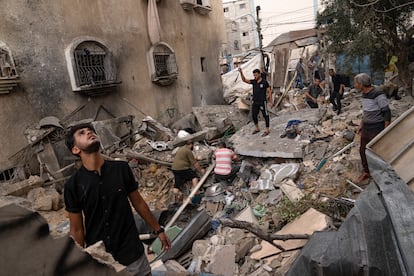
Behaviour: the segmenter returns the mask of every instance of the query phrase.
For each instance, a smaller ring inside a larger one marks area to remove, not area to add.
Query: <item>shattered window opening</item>
[[[151,77],[152,81],[158,84],[164,85],[168,85],[172,83],[176,78],[177,80],[178,71],[175,54],[171,48],[166,44],[161,42],[153,47],[150,51],[150,69],[152,70]]]

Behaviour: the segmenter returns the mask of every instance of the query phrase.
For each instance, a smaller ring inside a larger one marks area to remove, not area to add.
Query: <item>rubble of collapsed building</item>
[[[28,246],[48,248],[40,256],[47,272],[62,268],[50,264],[60,262],[66,271],[76,271],[76,264],[82,263],[83,271],[112,271],[107,264],[118,272],[105,272],[123,276],[125,270],[105,253],[100,244],[81,252],[68,236],[69,224],[64,209],[62,195],[64,182],[81,164],[66,148],[64,142],[66,129],[77,122],[91,122],[101,139],[101,149],[105,158],[128,161],[140,185],[139,190],[162,225],[167,225],[167,233],[173,243],[171,251],[162,252],[160,243],[147,233],[151,233],[136,214],[137,227],[148,245],[147,252],[155,275],[261,275],[285,275],[294,262],[296,271],[306,271],[305,264],[317,254],[308,248],[317,241],[312,241],[305,251],[300,252],[314,231],[335,232],[344,223],[358,196],[367,188],[368,182],[358,186],[351,181],[362,171],[359,154],[359,138],[355,131],[362,117],[360,92],[347,87],[344,92],[342,114],[333,113],[326,95],[319,98],[319,109],[309,109],[304,100],[305,89],[292,88],[291,84],[276,101],[276,108],[270,111],[270,136],[251,135],[254,125],[250,122],[249,95],[236,87],[236,93],[228,95],[229,105],[194,107],[192,112],[168,127],[150,117],[114,116],[103,105],[92,109],[82,106],[63,118],[46,117],[25,131],[28,145],[9,158],[16,164],[13,174],[4,177],[0,189],[0,211],[2,219],[0,235],[1,240],[27,234],[19,225],[24,225],[39,236],[28,238],[16,245],[7,243],[6,248],[16,247],[11,252],[18,254],[20,248]],[[199,183],[200,194],[194,197],[189,184],[185,193],[188,197],[183,206],[173,195],[174,176],[170,168],[176,151],[189,140],[195,142],[194,153],[199,163],[209,170]],[[215,182],[212,173],[212,155],[219,141],[223,141],[238,154],[240,169],[233,182]],[[389,102],[393,122],[414,105],[413,98],[397,87],[388,83],[381,88],[390,96]],[[33,268],[31,263],[19,268],[23,274]],[[4,270],[16,272],[15,265],[12,261]],[[90,117],[86,116],[79,111],[89,109]],[[382,157],[392,164],[398,159]],[[69,256],[70,262],[66,263],[61,259]],[[48,253],[55,257],[47,261]],[[406,178],[406,184],[413,180]],[[258,123],[262,129],[264,122]]]

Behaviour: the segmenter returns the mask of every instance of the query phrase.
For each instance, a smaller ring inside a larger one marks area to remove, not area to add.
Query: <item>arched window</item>
[[[0,94],[5,94],[10,92],[20,82],[19,79],[11,52],[8,47],[4,43],[0,41]]]
[[[66,49],[66,57],[68,65],[68,69],[70,77],[73,91],[82,91],[91,96],[106,93],[110,87],[114,87],[120,83],[116,81],[116,70],[112,55],[106,46],[95,38],[79,38]]]
[[[175,54],[171,47],[167,43],[161,42],[154,45],[150,50],[148,54],[148,61],[150,69],[151,80],[155,83],[162,85],[168,85],[174,82],[177,78],[178,74],[178,70],[176,62]]]

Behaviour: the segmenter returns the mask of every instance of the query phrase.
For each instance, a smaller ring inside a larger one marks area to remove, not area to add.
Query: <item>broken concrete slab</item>
[[[239,213],[234,219],[239,221],[243,221],[258,225],[258,221],[256,217],[254,216],[253,209],[249,206],[247,206],[244,210]]]
[[[284,226],[280,231],[275,233],[281,235],[292,234],[306,234],[310,235],[316,231],[321,231],[327,229],[332,223],[331,219],[327,216],[312,208],[310,209],[300,216],[300,217]],[[277,248],[266,241],[261,242],[262,249],[258,252],[254,252],[251,256],[252,259],[260,260],[275,254],[283,252]],[[279,241],[276,240],[273,242],[283,247],[284,249],[289,250],[300,247],[306,244],[307,240],[297,239],[299,240],[295,240]]]
[[[289,178],[295,179],[299,170],[299,164],[297,163],[284,163],[282,164],[272,164],[270,167],[273,173],[273,183],[276,185],[280,184],[284,179]]]
[[[96,260],[101,263],[105,264],[114,268],[116,272],[119,272],[125,270],[126,268],[125,266],[117,262],[110,253],[107,252],[104,244],[103,241],[98,241],[98,242],[86,248],[85,249],[85,253],[86,252],[92,256]]]
[[[302,199],[305,195],[302,190],[299,189],[294,182],[290,179],[285,181],[280,185],[280,188],[284,194],[288,197],[290,201],[295,202],[296,202]]]
[[[285,138],[281,139],[280,136],[284,133],[287,122],[294,119],[307,122],[301,124],[318,124],[326,110],[324,109],[311,109],[309,110],[302,110],[288,114],[283,114],[277,117],[271,118],[270,125],[270,134],[264,137],[261,137],[260,133],[252,135],[252,131],[254,130],[254,125],[251,123],[243,127],[230,138],[230,142],[232,142],[236,153],[247,156],[262,157],[298,158],[303,158],[303,145],[292,139]],[[264,122],[259,122],[260,129],[264,129]]]
[[[0,195],[6,196],[7,195],[19,196],[23,196],[32,189],[38,187],[42,186],[44,182],[39,176],[30,176],[29,178],[20,182],[14,183],[8,185],[4,185],[0,186]]]
[[[193,107],[193,112],[198,122],[202,128],[209,127],[217,127],[217,121],[223,119],[228,118],[232,123],[236,129],[238,129],[245,125],[249,121],[248,113],[241,111],[232,105],[206,105],[208,106]]]
[[[176,147],[185,145],[187,141],[197,142],[205,139],[207,134],[209,130],[207,129],[203,129],[205,130],[200,131],[182,138],[178,138],[178,137],[172,141],[168,143],[170,148],[174,148]]]
[[[214,247],[211,254],[210,259],[211,257],[210,263],[206,266],[206,271],[216,274],[226,276],[233,276],[237,266],[235,262],[235,258],[236,254],[234,245],[219,245]]]
[[[32,206],[35,210],[42,211],[49,211],[53,210],[56,211],[60,209],[59,200],[60,202],[60,194],[53,188],[48,188],[46,189],[42,187],[38,187],[40,188],[35,188],[29,191],[26,198],[32,202]]]

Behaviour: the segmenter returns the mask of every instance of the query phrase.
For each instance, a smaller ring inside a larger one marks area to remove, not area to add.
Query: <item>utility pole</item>
[[[262,44],[263,37],[261,31],[261,19],[259,15],[259,11],[261,10],[260,6],[256,6],[256,17],[257,21],[256,22],[258,35],[259,41],[259,48],[260,52],[263,52],[263,42]]]
[[[256,16],[257,22],[256,20],[257,29],[259,40],[259,49],[262,57],[262,61],[263,69],[266,70],[265,68],[265,64],[263,48],[263,36],[261,32],[261,19],[259,15],[259,10],[260,12],[261,8],[260,6],[256,6]]]

